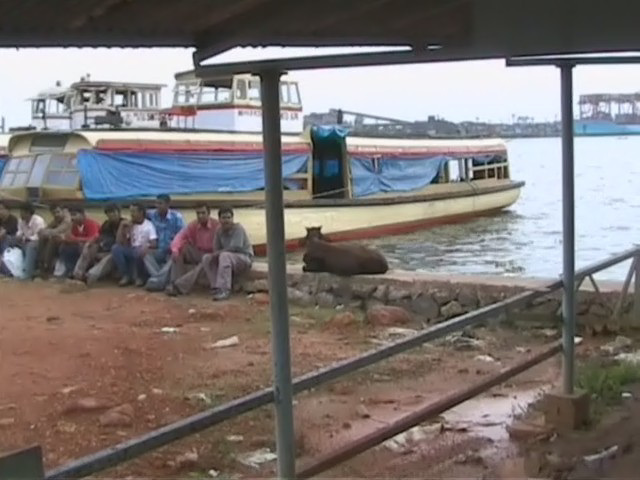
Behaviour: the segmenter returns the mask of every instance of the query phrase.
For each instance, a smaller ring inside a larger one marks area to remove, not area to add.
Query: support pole
[[[563,225],[563,301],[562,305],[563,329],[563,389],[565,394],[573,394],[575,376],[574,351],[576,296],[575,287],[575,216],[574,193],[574,154],[573,97],[572,72],[574,65],[570,63],[561,63],[559,67],[561,76],[561,107],[562,129],[562,203]]]
[[[274,373],[274,395],[276,415],[276,433],[278,478],[283,479],[295,479],[295,444],[293,414],[293,396],[291,372],[291,358],[288,303],[286,268],[281,143],[280,110],[280,80],[281,72],[277,70],[267,70],[260,73],[262,109],[265,179],[267,240],[268,276],[272,330],[272,353]]]
[[[633,308],[632,313],[633,319],[631,323],[632,327],[636,327],[640,325],[640,257],[636,256],[633,261],[634,271],[634,287]]]

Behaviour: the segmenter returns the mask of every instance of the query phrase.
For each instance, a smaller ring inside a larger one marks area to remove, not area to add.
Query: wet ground
[[[271,382],[270,330],[266,297],[258,295],[251,299],[242,296],[224,304],[213,304],[206,296],[175,299],[135,290],[109,287],[87,290],[49,282],[24,285],[5,280],[1,285],[0,360],[0,450],[6,451],[36,443],[42,444],[48,469],[266,386]],[[421,348],[296,397],[295,415],[299,465],[308,465],[316,457],[462,387],[488,376],[544,347],[556,333],[552,331],[521,332],[509,329],[481,328],[466,333],[472,340],[461,342],[454,338]],[[367,452],[323,475],[343,478],[393,476],[415,477],[416,472],[474,469],[485,472],[487,465],[474,464],[467,453],[506,442],[504,427],[536,390],[557,379],[560,359],[552,359],[484,396],[462,405],[431,423],[441,426],[415,430],[405,447],[400,439]],[[209,472],[223,476],[256,477],[274,473],[273,408],[263,408],[136,459],[97,477],[174,478],[181,476],[208,478]],[[360,315],[319,309],[292,309],[293,374],[298,375],[357,354],[408,331],[363,324]],[[227,347],[214,346],[217,341],[236,337]],[[425,442],[437,430],[436,438]]]
[[[267,297],[257,294],[253,298],[237,297],[226,303],[214,304],[206,296],[174,299],[131,289],[104,287],[88,290],[68,284],[37,282],[27,285],[2,280],[0,287],[0,452],[41,444],[48,470],[269,385],[272,377]],[[325,454],[489,376],[544,349],[559,333],[545,328],[527,330],[493,326],[469,330],[425,346],[297,396],[294,406],[298,468],[306,467]],[[399,435],[320,475],[324,478],[524,478],[522,446],[511,441],[507,430],[552,384],[557,384],[561,363],[557,356],[485,393]],[[274,412],[269,406],[174,443],[105,472],[95,474],[95,478],[265,478],[275,474]],[[296,376],[355,355],[411,332],[420,325],[394,327],[365,324],[359,312],[292,308],[293,369]],[[639,439],[640,391],[635,389],[621,410],[588,431],[537,446],[553,457],[578,459],[619,444],[620,453],[600,478],[633,478],[639,467],[638,456],[629,455]],[[610,338],[586,339],[577,350],[585,359],[601,355],[597,347]],[[562,477],[571,480],[590,477]]]

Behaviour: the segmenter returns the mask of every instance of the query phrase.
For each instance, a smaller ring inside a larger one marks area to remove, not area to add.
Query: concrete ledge
[[[374,279],[408,283],[421,282],[450,283],[469,285],[485,285],[501,287],[505,286],[526,289],[541,289],[559,279],[560,275],[556,278],[486,275],[455,274],[443,273],[430,273],[401,270],[389,270],[385,275],[365,275],[356,277],[360,279]],[[615,292],[622,290],[623,282],[613,281],[597,281],[600,292]],[[253,266],[254,278],[266,278],[268,270],[267,262],[255,262]],[[288,264],[286,273],[290,276],[303,275],[302,264]],[[585,280],[581,286],[580,291],[594,292],[593,287],[589,281]],[[633,292],[633,281],[629,288],[629,293]]]

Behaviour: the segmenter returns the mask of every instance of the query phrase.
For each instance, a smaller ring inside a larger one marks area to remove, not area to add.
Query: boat
[[[89,73],[67,87],[62,86],[60,81],[56,82],[55,86],[42,91],[30,99],[31,109],[31,122],[29,126],[13,128],[12,131],[49,130],[53,131],[98,128],[106,126],[133,128],[159,128],[163,122],[161,112],[161,91],[165,84],[100,81],[92,80]]]
[[[0,178],[0,198],[16,204],[27,200],[39,204],[45,217],[47,204],[83,205],[95,219],[101,219],[104,204],[113,201],[125,206],[134,201],[152,202],[158,193],[170,193],[174,207],[182,211],[187,221],[195,218],[194,207],[204,201],[213,208],[233,206],[237,219],[247,229],[258,255],[266,254],[263,153],[260,123],[245,121],[239,111],[260,111],[259,100],[248,107],[246,97],[234,98],[243,82],[249,91],[256,77],[234,76],[223,81],[217,79],[214,87],[201,84],[199,88],[218,88],[216,100],[200,113],[199,106],[202,98],[193,105],[173,104],[172,113],[163,111],[168,124],[154,129],[128,128],[90,128],[70,130],[13,132],[8,145],[9,160]],[[286,242],[289,250],[295,250],[306,233],[306,227],[321,226],[324,234],[334,241],[356,240],[411,232],[440,224],[462,221],[503,210],[517,201],[524,182],[511,180],[506,144],[500,139],[408,139],[352,136],[339,125],[312,126],[297,134],[293,118],[288,133],[282,133],[282,145]],[[187,107],[191,110],[192,128],[175,128],[176,112]],[[290,92],[292,83],[299,90],[294,80],[285,78]],[[241,124],[249,132],[234,131]],[[195,128],[206,126],[211,121],[210,129]]]
[[[578,102],[579,110],[579,118],[574,120],[574,135],[579,136],[624,136],[640,134],[640,93],[629,93],[625,94],[595,94],[581,95]]]

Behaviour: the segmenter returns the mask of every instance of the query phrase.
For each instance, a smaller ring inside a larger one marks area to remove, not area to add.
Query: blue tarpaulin
[[[434,156],[423,158],[396,156],[382,156],[375,159],[363,156],[351,156],[352,185],[354,197],[361,197],[384,192],[404,192],[421,189],[432,183],[437,176],[442,166],[449,158],[445,156]]]
[[[4,168],[7,163],[7,157],[2,155],[0,155],[0,176],[2,173]]]
[[[83,190],[86,199],[95,201],[116,200],[157,195],[163,193],[177,195],[204,193],[222,193],[255,191],[265,188],[263,152],[219,152],[203,154],[122,152],[108,152],[93,150],[79,150],[77,157],[77,163],[81,176]],[[307,171],[309,153],[283,153],[283,177],[288,188],[297,188],[295,182],[287,182],[286,178],[296,173]]]

